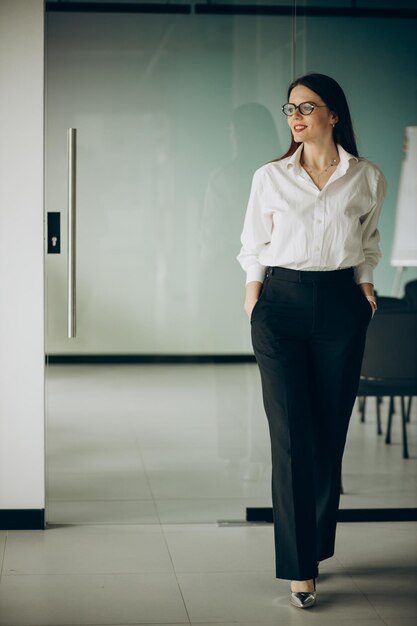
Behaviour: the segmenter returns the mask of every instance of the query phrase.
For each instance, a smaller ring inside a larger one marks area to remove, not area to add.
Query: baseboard
[[[225,15],[238,15],[291,16],[295,13],[292,3],[288,2],[288,6],[275,6],[271,4],[260,5],[255,2],[249,3],[235,3],[231,2],[220,4],[210,2],[184,3],[177,4],[167,1],[163,3],[145,2],[77,1],[69,1],[61,2],[57,0],[47,0],[45,6],[46,12],[109,13],[159,13],[163,14],[177,13],[190,15],[194,14]],[[315,7],[305,6],[297,6],[297,15],[311,17],[384,18],[416,18],[417,12],[414,8],[378,8],[349,6],[335,7],[319,6]]]
[[[46,362],[49,364],[133,364],[206,364],[214,363],[218,364],[249,363],[254,363],[255,359],[254,355],[230,355],[226,354],[216,355],[174,355],[118,354],[63,354],[61,355],[46,355]]]
[[[0,509],[0,530],[37,530],[45,528],[45,509]]]
[[[396,522],[417,521],[417,508],[373,508],[369,509],[339,509],[338,514],[338,522]]]
[[[366,509],[339,509],[338,514],[338,522],[394,522],[417,521],[417,508],[374,508]],[[251,507],[246,509],[246,521],[253,523],[273,523],[273,515],[272,508],[266,507]]]

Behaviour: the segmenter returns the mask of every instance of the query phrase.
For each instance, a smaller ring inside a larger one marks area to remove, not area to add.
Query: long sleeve
[[[354,268],[355,281],[358,283],[373,283],[373,271],[381,257],[381,253],[379,245],[380,235],[377,226],[387,187],[387,183],[385,178],[380,171],[376,181],[376,188],[374,192],[374,201],[371,209],[362,222],[362,247],[365,258],[365,260]]]
[[[246,283],[253,281],[263,282],[265,274],[266,267],[259,262],[259,255],[266,245],[270,243],[272,230],[272,218],[270,213],[265,210],[265,202],[263,196],[262,172],[258,169],[253,177],[250,195],[246,212],[241,240],[242,246],[240,252],[237,257],[238,262],[246,272]]]

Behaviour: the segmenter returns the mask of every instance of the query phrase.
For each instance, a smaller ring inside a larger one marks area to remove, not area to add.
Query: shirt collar
[[[301,154],[303,147],[303,143],[301,143],[295,152],[288,158],[287,165],[287,170],[291,165],[291,168],[300,169],[300,162]]]
[[[349,153],[339,144],[337,144],[338,154],[339,152],[340,163],[339,165],[342,173],[344,173],[348,170],[350,163],[350,161],[354,160],[352,161],[358,162],[359,161],[358,157],[355,156]]]
[[[358,162],[359,159],[355,156],[349,153],[339,144],[337,145],[340,161],[339,165],[341,173],[345,173],[348,169],[351,160]],[[297,149],[293,154],[287,161],[287,170],[290,166],[298,170],[301,168],[300,164],[300,160],[303,147],[303,143],[301,143]]]

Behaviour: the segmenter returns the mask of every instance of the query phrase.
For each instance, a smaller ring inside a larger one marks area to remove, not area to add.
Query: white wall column
[[[44,0],[0,0],[0,296],[0,528],[25,527],[25,519],[43,520],[45,506],[44,435],[44,402],[43,241],[44,149]]]

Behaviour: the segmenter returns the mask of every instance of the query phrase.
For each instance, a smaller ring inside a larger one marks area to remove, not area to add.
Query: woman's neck
[[[331,139],[331,141],[321,145],[316,143],[304,143],[301,156],[301,164],[306,167],[318,171],[324,170],[335,159],[339,162],[339,156],[336,144]]]

